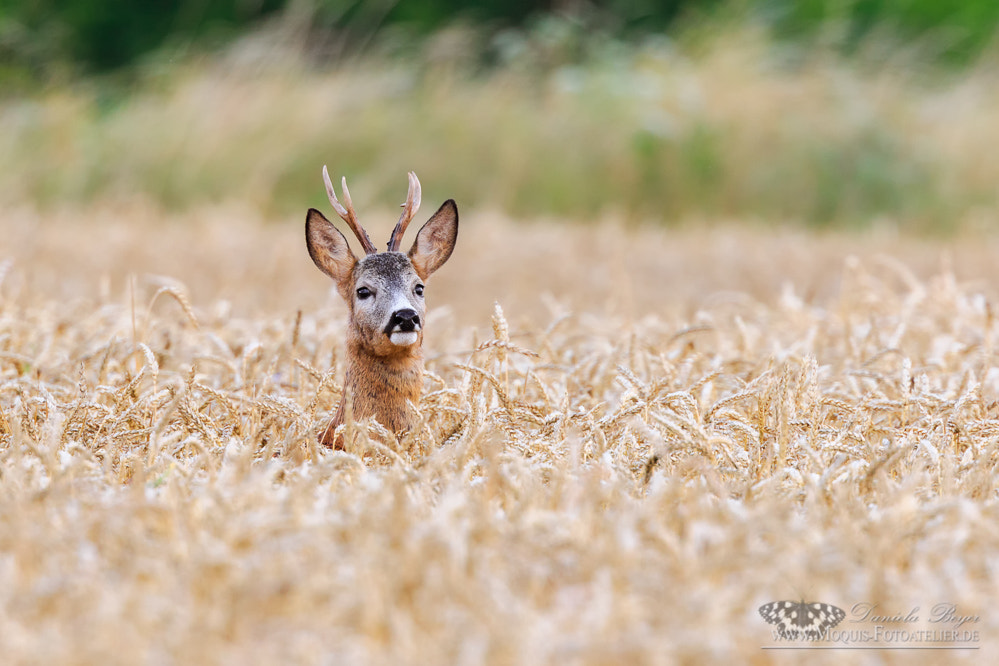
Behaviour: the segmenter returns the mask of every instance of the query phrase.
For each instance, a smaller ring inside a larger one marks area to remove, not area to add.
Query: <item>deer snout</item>
[[[411,332],[418,331],[420,327],[420,316],[415,310],[408,308],[393,311],[386,329],[385,334],[390,335],[394,332]]]

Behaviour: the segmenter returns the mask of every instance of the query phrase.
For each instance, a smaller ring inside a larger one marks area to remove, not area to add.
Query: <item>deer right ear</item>
[[[424,280],[446,262],[451,255],[457,239],[458,227],[458,214],[457,207],[453,199],[448,199],[420,230],[408,254],[418,275]]]
[[[322,213],[315,209],[309,209],[306,221],[306,239],[308,251],[316,266],[336,282],[341,294],[349,283],[350,277],[357,260],[343,235]]]

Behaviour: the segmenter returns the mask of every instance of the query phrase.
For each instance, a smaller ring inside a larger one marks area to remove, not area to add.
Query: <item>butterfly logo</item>
[[[786,640],[818,640],[830,629],[839,624],[845,617],[845,611],[835,606],[821,602],[805,603],[803,600],[799,602],[787,601],[777,601],[765,604],[759,608],[759,613],[767,623],[775,625],[780,638]]]

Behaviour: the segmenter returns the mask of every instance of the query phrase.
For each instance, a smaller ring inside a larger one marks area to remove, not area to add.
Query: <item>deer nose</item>
[[[418,313],[412,309],[407,308],[395,311],[392,315],[388,327],[389,331],[398,330],[404,332],[411,332],[419,329],[420,323],[420,318]]]

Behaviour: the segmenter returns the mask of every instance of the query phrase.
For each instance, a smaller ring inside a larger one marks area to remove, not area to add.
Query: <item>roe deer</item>
[[[351,401],[353,418],[373,417],[390,432],[401,434],[414,426],[408,403],[418,404],[423,384],[422,336],[425,316],[424,281],[448,260],[456,243],[458,228],[458,211],[453,199],[448,199],[420,230],[410,250],[404,254],[398,250],[403,234],[421,204],[421,186],[414,172],[409,172],[409,190],[402,214],[391,235],[386,252],[378,253],[364,229],[358,223],[344,177],[342,181],[343,206],[337,198],[325,165],[322,172],[330,204],[355,234],[367,256],[359,259],[351,252],[345,237],[316,209],[308,210],[306,222],[306,240],[309,254],[318,268],[332,278],[349,309],[349,325],[346,342],[346,377],[343,396],[333,419],[321,437],[321,444],[343,448],[342,438],[334,438],[337,426],[344,422],[348,395]]]

